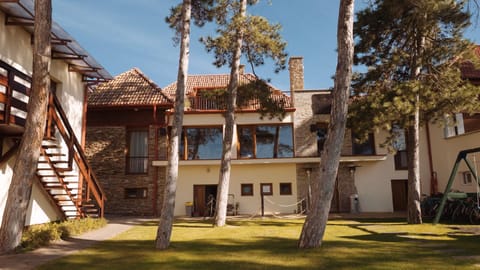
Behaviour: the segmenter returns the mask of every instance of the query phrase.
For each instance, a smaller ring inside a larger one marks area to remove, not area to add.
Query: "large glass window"
[[[128,142],[127,165],[127,173],[147,173],[148,165],[148,130],[129,130],[128,133]]]
[[[186,160],[205,159],[220,159],[222,152],[223,142],[222,127],[185,127],[182,133],[182,137],[180,145],[180,159]]]
[[[259,125],[257,126],[238,126],[239,154],[240,158],[274,158],[293,157],[293,140],[292,125]]]

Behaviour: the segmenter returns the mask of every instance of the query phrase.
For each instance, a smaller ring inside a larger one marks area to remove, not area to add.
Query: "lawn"
[[[175,221],[171,247],[166,251],[157,251],[153,248],[157,222],[151,222],[135,227],[111,240],[103,242],[88,249],[45,265],[39,269],[105,269],[109,270],[118,269],[138,270],[147,269],[329,269],[480,269],[480,236],[474,233],[479,227],[463,225],[407,225],[401,221],[357,220],[333,220],[328,223],[325,239],[321,249],[299,250],[296,245],[304,220],[286,219],[252,219],[254,220],[232,221],[224,228],[212,228],[211,224],[204,221]]]

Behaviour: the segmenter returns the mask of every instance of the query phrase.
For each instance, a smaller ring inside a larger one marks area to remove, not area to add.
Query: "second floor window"
[[[220,159],[222,152],[223,142],[222,127],[184,127],[182,134],[179,152],[179,156],[181,160],[211,159]]]
[[[375,155],[375,148],[374,137],[373,133],[369,133],[366,141],[362,142],[361,143],[357,141],[356,136],[352,131],[352,154],[355,155]]]
[[[147,173],[148,165],[148,130],[132,130],[128,132],[128,141],[127,164],[127,173],[137,173],[135,174]]]
[[[283,124],[281,125],[269,125],[247,126],[238,126],[239,154],[239,158],[278,158],[293,157],[293,137],[292,126]]]

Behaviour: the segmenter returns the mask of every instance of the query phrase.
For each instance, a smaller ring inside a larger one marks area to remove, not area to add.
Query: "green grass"
[[[347,269],[479,269],[480,259],[480,236],[466,232],[476,227],[464,225],[408,225],[400,221],[381,221],[371,220],[355,221],[335,220],[329,222],[322,247],[318,249],[301,250],[296,247],[303,220],[256,219],[243,221],[230,222],[228,226],[221,228],[212,228],[210,224],[200,221],[177,221],[174,225],[171,247],[165,251],[154,250],[154,241],[157,223],[152,222],[137,226],[113,239],[99,244],[91,248],[45,265],[40,269],[126,269],[130,270],[157,269]]]

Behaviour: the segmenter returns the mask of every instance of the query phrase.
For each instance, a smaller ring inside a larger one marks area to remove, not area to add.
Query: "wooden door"
[[[205,185],[194,185],[194,205],[193,216],[204,216],[205,212],[205,199],[206,201],[205,194]]]
[[[393,205],[393,210],[396,211],[406,211],[407,209],[408,195],[408,180],[391,180],[392,197]]]

